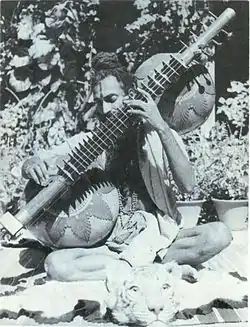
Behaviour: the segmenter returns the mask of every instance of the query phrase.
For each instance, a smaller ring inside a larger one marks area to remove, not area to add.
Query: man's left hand
[[[127,111],[127,112],[138,115],[142,118],[144,122],[146,122],[155,130],[157,130],[165,125],[165,121],[163,119],[155,102],[152,98],[150,94],[144,90],[138,87],[137,90],[143,95],[144,99],[142,100],[133,99],[129,99],[129,97],[124,97],[124,98],[123,102],[130,107]]]

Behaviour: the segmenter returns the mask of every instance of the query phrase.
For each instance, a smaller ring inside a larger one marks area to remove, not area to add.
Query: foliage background
[[[243,1],[226,1],[199,2],[188,0],[151,1],[147,0],[124,1],[74,0],[46,1],[26,1],[1,1],[1,54],[0,59],[1,81],[0,132],[0,202],[3,206],[7,204],[14,210],[16,201],[23,190],[24,182],[20,177],[20,164],[27,156],[35,153],[41,149],[62,143],[66,138],[76,133],[87,125],[90,69],[92,56],[99,51],[116,51],[121,61],[133,72],[145,59],[158,52],[174,52],[179,50],[179,39],[188,42],[192,36],[191,31],[198,33],[203,27],[201,23],[209,20],[204,8],[207,4],[216,15],[230,5],[237,10],[237,18],[232,28],[237,34],[216,57],[217,81],[217,90],[218,98],[222,95],[231,80],[240,80],[245,81],[248,70],[248,4]],[[223,120],[224,115],[217,117]],[[237,67],[239,61],[243,64]]]

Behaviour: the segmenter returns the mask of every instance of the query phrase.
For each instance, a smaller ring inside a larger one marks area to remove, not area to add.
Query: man
[[[111,111],[115,113],[126,105],[129,106],[128,112],[141,119],[143,123],[139,130],[135,127],[129,128],[122,140],[117,142],[115,149],[106,155],[106,161],[99,165],[119,191],[121,196],[120,209],[120,218],[111,234],[104,244],[90,248],[77,248],[60,249],[49,254],[45,263],[45,268],[49,276],[57,280],[67,281],[105,278],[105,268],[111,260],[123,259],[126,264],[144,264],[155,261],[165,262],[174,260],[181,264],[197,265],[209,259],[217,254],[231,242],[231,234],[224,224],[216,222],[187,229],[181,229],[181,217],[176,207],[174,196],[169,179],[169,171],[182,192],[190,192],[194,186],[194,172],[186,154],[181,139],[177,133],[170,128],[167,122],[163,120],[157,105],[148,93],[139,88],[144,100],[133,100],[126,95],[132,84],[132,78],[120,64],[114,54],[99,53],[93,61],[94,76],[93,81],[93,94],[95,105],[92,118],[98,123]],[[40,157],[28,158],[23,167],[24,176],[32,179],[39,184],[43,183],[48,177],[50,159],[52,153],[59,155],[77,145],[81,137],[76,135],[62,146],[52,150],[43,161]],[[123,237],[122,242],[118,242],[119,237]]]

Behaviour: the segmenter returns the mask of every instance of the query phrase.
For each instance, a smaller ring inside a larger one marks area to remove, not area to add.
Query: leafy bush
[[[204,136],[200,129],[194,131],[186,135],[184,138],[191,161],[194,165],[196,177],[196,185],[192,194],[182,194],[175,188],[177,195],[180,200],[191,199],[199,199],[213,197],[221,199],[244,199],[248,197],[248,168],[249,164],[248,145],[248,132],[243,135],[242,130],[248,130],[248,114],[249,82],[244,83],[232,81],[230,88],[227,89],[230,95],[227,99],[221,98],[219,100],[220,105],[217,112],[225,115],[224,121],[217,121],[211,130],[208,137]]]
[[[3,203],[11,199],[11,194],[20,193],[23,188],[24,183],[18,174],[14,176],[5,174],[11,172],[12,167],[18,167],[24,158],[42,148],[47,148],[62,143],[67,137],[76,133],[86,96],[89,91],[89,84],[92,55],[96,53],[93,43],[94,39],[94,26],[100,21],[96,15],[97,1],[66,0],[57,2],[53,1],[38,1],[27,5],[27,2],[19,2],[19,6],[10,24],[3,17],[1,21],[3,32],[1,60],[1,80],[4,100],[5,100],[0,112],[1,177],[2,189],[6,189],[8,194],[1,198]]]
[[[222,114],[226,117],[224,122],[219,125],[219,132],[216,128],[211,136],[211,140],[217,144],[217,160],[215,164],[216,170],[214,174],[218,177],[211,185],[211,196],[221,199],[244,199],[248,198],[248,180],[249,154],[248,150],[249,146],[248,138],[249,138],[248,130],[249,114],[249,81],[244,83],[237,81],[232,81],[230,86],[227,90],[229,95],[226,99],[222,98],[219,99],[219,105],[217,113]],[[211,156],[215,156],[216,154],[211,151]],[[216,146],[214,143],[214,149]]]
[[[180,40],[187,45],[197,37],[194,35],[199,35],[213,20],[210,15],[208,15],[205,4],[203,10],[196,10],[192,0],[177,0],[161,1],[135,0],[134,3],[139,13],[138,18],[124,27],[129,32],[131,41],[127,43],[122,47],[116,50],[123,55],[130,69],[136,68],[148,58],[157,53],[172,52],[178,52],[182,47]]]
[[[18,146],[18,140],[24,132],[29,132],[29,142],[25,142],[33,149],[45,148],[49,146],[63,142],[66,137],[75,133],[77,122],[77,113],[80,108],[80,103],[88,91],[88,85],[91,55],[96,53],[93,44],[94,33],[93,26],[98,20],[96,13],[96,4],[92,1],[78,1],[66,0],[58,3],[42,1],[21,8],[16,20],[10,28],[15,37],[15,44],[4,43],[5,60],[2,68],[5,72],[4,83],[8,86],[4,89],[12,95],[2,111],[2,116],[9,115],[11,110],[12,121],[11,126],[13,133],[9,130],[4,121],[0,128],[6,129],[2,143],[9,142]],[[82,73],[80,81],[76,78]],[[61,132],[57,134],[58,126]]]
[[[238,133],[240,138],[243,131],[243,129],[248,130],[249,114],[249,81],[243,83],[239,81],[232,81],[230,87],[226,90],[230,95],[226,99],[222,97],[218,99],[219,104],[217,114],[221,114],[225,116],[225,120],[232,125],[233,129]]]

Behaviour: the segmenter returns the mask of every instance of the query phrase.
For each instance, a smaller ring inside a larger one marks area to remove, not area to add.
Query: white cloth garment
[[[154,216],[144,212],[143,214],[147,216],[148,228],[139,235],[130,245],[130,249],[123,253],[122,257],[128,261],[138,265],[152,263],[157,253],[161,259],[165,256],[168,248],[172,243],[176,237],[182,225],[181,217],[176,208],[175,197],[172,190],[168,174],[169,166],[168,160],[163,148],[160,138],[157,132],[148,128],[145,132],[144,138],[145,142],[141,148],[139,148],[139,159],[140,167],[143,179],[148,192],[152,200],[156,205],[159,210],[158,214]],[[183,142],[180,136],[173,129],[172,132],[181,149],[187,156]]]

